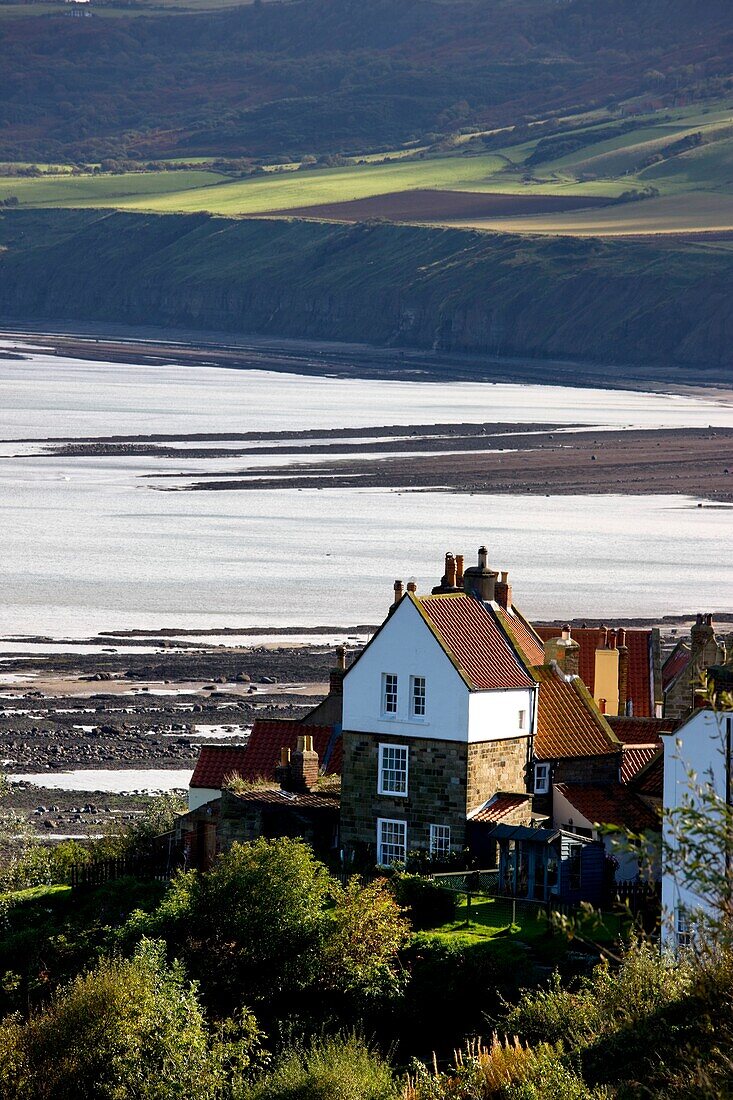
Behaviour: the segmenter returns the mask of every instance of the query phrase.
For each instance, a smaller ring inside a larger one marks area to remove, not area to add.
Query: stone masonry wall
[[[466,842],[466,814],[500,790],[525,791],[524,771],[526,748],[526,738],[468,745],[464,743],[344,731],[341,815],[341,843],[345,849],[364,846],[376,849],[377,818],[406,819],[408,850],[428,849],[431,823],[451,826],[451,846],[460,849]],[[409,745],[408,796],[403,797],[378,794],[379,744]]]
[[[467,789],[467,813],[476,808],[497,792],[509,792],[524,793],[527,788],[526,773],[528,750],[528,737],[520,737],[504,740],[473,743],[468,745]]]

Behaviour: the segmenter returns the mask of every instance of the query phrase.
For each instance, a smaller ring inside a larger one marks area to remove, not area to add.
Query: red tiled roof
[[[640,747],[632,745],[624,745],[622,750],[621,765],[621,781],[625,784],[629,783],[656,755],[659,750],[657,746],[646,746]]]
[[[636,831],[659,828],[660,822],[658,816],[639,798],[620,783],[606,785],[596,784],[558,784],[557,789],[577,811],[581,816],[594,825],[611,825]]]
[[[499,821],[510,813],[527,804],[529,796],[524,794],[504,793],[499,793],[472,815],[470,820],[474,822],[485,822],[494,823]]]
[[[190,786],[220,790],[226,777],[234,772],[249,782],[260,778],[274,780],[282,747],[295,750],[298,736],[313,735],[315,750],[318,754],[322,772],[326,774],[341,774],[342,740],[331,726],[306,725],[292,720],[281,719],[277,720],[255,720],[247,745],[242,747],[222,746],[202,746]]]
[[[627,695],[633,701],[634,713],[637,717],[650,717],[653,713],[653,688],[652,631],[648,629],[627,629],[625,633],[628,652],[628,676]],[[571,636],[580,646],[579,661],[579,675],[593,695],[595,687],[595,651],[603,646],[605,632],[595,627],[572,628]],[[536,626],[537,632],[544,642],[558,636],[561,631],[558,627]]]
[[[663,689],[666,690],[677,677],[689,664],[691,657],[690,649],[683,643],[679,643],[669,656],[662,667],[662,681]]]
[[[643,718],[606,715],[608,722],[616,735],[624,745],[661,745],[660,734],[665,733],[671,733],[679,724],[678,720],[670,718]]]
[[[191,787],[221,790],[226,777],[231,774],[241,774],[248,746],[224,746],[204,745],[200,750],[198,759],[190,783]]]
[[[470,689],[475,691],[532,687],[532,680],[492,616],[478,601],[467,595],[460,593],[430,596],[420,599],[410,596],[438,641]]]
[[[620,743],[596,705],[586,687],[578,677],[566,678],[551,666],[542,666],[531,670],[539,686],[537,729],[534,741],[534,755],[540,760],[603,755],[620,751]]]
[[[660,799],[663,799],[664,769],[664,755],[663,750],[658,750],[654,757],[632,778],[631,785],[637,794]]]
[[[523,620],[519,614],[511,614],[499,606],[493,609],[501,625],[521,652],[530,665],[541,665],[544,661],[544,648],[542,642],[537,636],[532,628]]]

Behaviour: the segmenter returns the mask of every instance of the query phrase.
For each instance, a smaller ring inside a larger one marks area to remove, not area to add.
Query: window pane
[[[407,794],[407,788],[408,748],[404,746],[382,745],[380,749],[380,792],[390,794]]]
[[[449,855],[450,851],[450,827],[444,825],[430,824],[430,854],[434,856],[443,857]]]
[[[391,674],[384,674],[384,689],[383,708],[385,713],[390,714],[397,714],[397,686],[398,680],[397,675]]]
[[[378,824],[378,860],[380,864],[388,864],[396,862],[404,862],[406,857],[406,823],[398,821],[380,820]]]
[[[426,712],[426,681],[424,677],[412,677],[412,714],[416,717],[424,717]]]

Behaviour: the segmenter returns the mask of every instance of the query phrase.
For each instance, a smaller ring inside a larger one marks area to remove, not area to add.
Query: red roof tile
[[[285,792],[278,788],[263,788],[241,793],[233,793],[232,797],[241,802],[257,805],[284,807],[289,807],[297,809],[338,810],[340,803],[340,791],[312,791],[307,793]]]
[[[663,750],[658,750],[656,754],[631,780],[631,785],[637,794],[660,799],[663,799],[664,769],[664,755]]]
[[[190,782],[191,787],[221,790],[226,777],[231,774],[241,774],[248,746],[224,746],[204,745],[200,750],[193,775]]]
[[[467,595],[460,593],[430,596],[420,599],[411,596],[434,635],[470,689],[475,691],[532,687],[533,682],[493,617],[478,601]]]
[[[542,642],[537,636],[532,628],[523,620],[519,614],[510,614],[500,606],[493,609],[500,623],[530,665],[540,665],[544,663],[544,648]]]
[[[671,733],[680,724],[678,720],[670,718],[643,718],[607,715],[607,721],[620,741],[625,745],[661,745],[660,734],[665,733]]]
[[[540,760],[603,755],[620,751],[620,743],[596,705],[582,681],[577,677],[566,678],[551,666],[542,666],[531,670],[539,685],[537,730],[534,741],[534,755]]]
[[[470,820],[474,822],[485,822],[494,823],[499,821],[512,812],[527,804],[530,796],[524,794],[504,793],[499,793],[472,815]]]
[[[274,781],[276,768],[280,760],[280,752],[283,747],[295,750],[298,736],[311,735],[314,740],[314,749],[318,753],[322,771],[326,774],[341,774],[342,739],[331,726],[308,725],[290,720],[255,720],[247,745],[242,747],[224,746],[202,746],[190,786],[220,790],[227,775],[235,773],[250,781],[262,778]]]
[[[624,745],[622,750],[621,765],[621,781],[625,784],[629,783],[656,755],[659,750],[656,746],[646,746],[640,747],[632,745]]]
[[[625,633],[628,652],[628,698],[633,701],[634,713],[637,717],[651,717],[654,712],[653,704],[654,688],[652,649],[652,631],[648,629],[627,629]],[[579,675],[593,695],[595,687],[595,651],[604,644],[604,631],[594,627],[572,628],[572,639],[580,646],[579,661]],[[559,627],[539,626],[535,629],[544,642],[560,634]]]
[[[681,642],[675,648],[662,666],[662,679],[663,689],[666,690],[683,670],[688,667],[691,657],[691,653],[689,648],[685,644]]]
[[[557,789],[577,811],[581,816],[594,825],[610,825],[637,831],[659,828],[660,822],[659,817],[643,801],[620,783],[606,785],[594,784],[583,785],[577,784],[558,784]]]

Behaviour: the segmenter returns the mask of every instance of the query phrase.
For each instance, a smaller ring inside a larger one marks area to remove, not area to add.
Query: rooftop
[[[633,703],[634,714],[639,717],[651,717],[654,713],[654,683],[652,641],[652,629],[625,629],[625,642],[628,652],[628,673],[627,696]],[[605,647],[609,631],[602,627],[572,627],[572,639],[580,646],[579,661],[579,675],[591,692],[595,694],[595,651]],[[558,636],[560,628],[551,626],[536,627],[538,634],[544,642]]]
[[[544,665],[533,669],[532,673],[539,685],[537,728],[534,745],[535,755],[540,760],[603,755],[620,751],[621,743],[598,708],[585,685],[577,676],[567,678],[554,667]]]
[[[525,805],[529,802],[529,795],[516,793],[498,793],[489,800],[470,816],[470,821],[482,823],[497,823],[514,811]]]
[[[477,691],[531,687],[533,682],[496,620],[481,602],[463,593],[454,593],[420,598],[408,594],[405,598],[412,599],[426,623],[470,690]]]
[[[321,771],[325,774],[341,774],[341,736],[330,726],[307,725],[290,720],[276,720],[256,720],[246,746],[214,745],[202,746],[190,784],[193,787],[221,790],[227,777],[235,773],[248,782],[259,779],[274,780],[282,748],[295,750],[299,736],[312,735],[314,748],[319,757]]]
[[[606,715],[608,723],[620,741],[625,745],[662,745],[660,734],[665,733],[671,733],[680,724],[678,719],[670,718],[643,718]]]
[[[635,831],[659,828],[660,822],[658,815],[629,789],[618,782],[614,784],[558,784],[556,788],[584,819],[595,825],[610,825]]]

